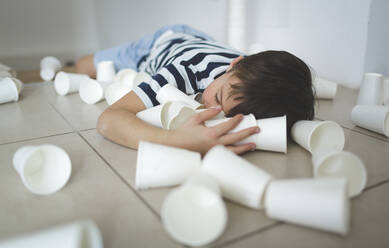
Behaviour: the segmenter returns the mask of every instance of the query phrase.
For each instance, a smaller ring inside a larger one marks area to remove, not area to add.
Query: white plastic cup
[[[56,74],[54,82],[54,87],[57,93],[58,94],[63,96],[71,93],[78,92],[80,87],[80,83],[84,80],[89,78],[89,76],[84,74],[68,73],[61,71]]]
[[[337,150],[343,150],[345,142],[345,138],[343,130],[336,122],[330,121],[311,121],[303,120],[295,123],[292,127],[291,131],[291,135],[294,141],[301,146],[307,150],[312,154],[318,149],[329,148]]]
[[[6,77],[4,78],[0,78],[0,104],[10,102],[14,102],[18,101],[19,97],[18,86],[16,82],[11,78],[10,77]]]
[[[105,89],[113,82],[107,81],[99,81],[89,78],[88,79],[82,80],[80,84],[79,91],[79,93],[81,100],[88,104],[94,104],[99,102],[103,100],[105,96],[104,93]]]
[[[347,192],[349,197],[353,197],[359,195],[365,187],[367,182],[367,174],[366,169],[363,163],[357,156],[352,153],[343,151],[339,151],[331,149],[324,149],[318,151],[313,154],[312,159],[314,175],[316,177],[342,177],[347,179],[348,184],[348,188]]]
[[[144,110],[137,113],[136,116],[140,119],[151,125],[162,128],[161,116],[161,112],[163,105],[157,105],[157,106],[150,108]]]
[[[54,77],[57,71],[59,71],[62,67],[62,65],[58,58],[57,58],[53,56],[47,56],[42,59],[40,65],[40,75],[43,80],[48,81],[52,80]]]
[[[337,89],[338,84],[334,82],[321,78],[318,78],[318,77],[313,81],[313,85],[315,89],[316,97],[318,99],[334,99],[336,95]]]
[[[375,105],[357,105],[352,109],[351,118],[354,123],[359,126],[379,133],[383,134],[389,138],[389,106]]]
[[[380,105],[382,100],[382,94],[383,86],[382,88],[383,79],[383,75],[378,73],[365,73],[363,82],[362,83],[360,87],[359,92],[357,103],[359,105]]]
[[[140,71],[142,72],[138,72],[134,79],[133,83],[133,87],[135,87],[143,82],[145,82],[149,83],[152,79],[150,75],[148,73],[144,72]]]
[[[126,84],[118,82],[115,82],[107,86],[104,92],[106,102],[110,105],[114,104],[115,102],[119,100],[128,93],[132,90],[132,88]]]
[[[102,61],[97,64],[97,78],[96,76],[97,81],[102,82],[113,82],[115,78],[115,70],[114,63],[111,61]]]
[[[315,228],[346,235],[349,229],[350,209],[349,199],[347,196],[347,181],[343,178],[317,178],[313,179],[299,179],[272,181],[269,185],[266,193],[265,202],[265,207],[268,217],[279,220],[296,224]]]
[[[227,224],[228,215],[226,207],[220,195],[219,188],[215,180],[207,174],[198,172],[192,176],[180,187],[172,191],[166,198],[162,206],[161,212],[161,216],[164,227],[174,240],[181,243],[192,246],[200,246],[208,244],[220,237],[224,231]]]
[[[248,162],[244,159],[238,156],[223,146],[218,145],[212,148],[204,157],[203,162],[202,171],[203,171],[213,176],[216,180],[221,190],[224,197],[233,201],[254,209],[259,209],[263,208],[263,195],[268,184],[272,179],[271,175]]]
[[[50,248],[54,247],[59,248],[103,248],[103,242],[101,234],[96,224],[90,220],[86,220],[67,224],[63,226],[59,226],[48,229],[23,236],[14,238],[1,242],[0,243],[0,247],[5,248],[29,247],[32,248]]]
[[[201,165],[201,156],[199,153],[179,148],[173,147],[142,141],[139,141],[136,171],[136,189],[144,189],[158,187],[163,187],[177,185],[183,183],[191,174],[199,169]]]
[[[383,105],[389,105],[389,77],[386,77],[383,82]]]
[[[24,146],[17,150],[13,158],[13,163],[14,167],[19,174],[24,185],[33,193],[43,195],[47,195],[56,192],[66,185],[71,175],[71,162],[69,157],[63,149],[55,145],[45,144],[46,145],[32,146]]]
[[[170,130],[174,130],[178,128],[183,125],[186,121],[194,115],[197,113],[190,107],[190,106],[183,102],[167,102],[163,104],[161,111],[161,118],[162,128]]]
[[[133,89],[136,85],[134,85],[134,80],[137,75],[137,73],[135,70],[131,69],[121,69],[116,75],[114,81],[117,83],[121,83]]]
[[[203,107],[204,106],[200,103],[194,100],[190,97],[175,87],[169,84],[165,84],[159,91],[156,96],[156,98],[161,104],[165,103],[169,101],[175,101],[184,102],[188,105],[193,109],[198,109]]]

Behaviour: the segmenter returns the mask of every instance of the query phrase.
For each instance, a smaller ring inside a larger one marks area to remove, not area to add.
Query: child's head
[[[239,113],[246,114],[252,113],[258,119],[287,115],[287,125],[288,135],[290,135],[290,128],[297,120],[311,120],[314,116],[314,95],[312,87],[312,77],[310,69],[302,60],[287,52],[283,51],[266,51],[243,58],[238,58],[235,63],[233,62],[229,71],[225,74],[224,78],[216,79],[214,83],[204,92],[206,105],[222,104],[227,116],[233,116]],[[212,100],[214,95],[215,100]]]

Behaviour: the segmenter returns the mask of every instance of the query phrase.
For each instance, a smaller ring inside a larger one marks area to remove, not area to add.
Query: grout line
[[[53,108],[56,113],[60,115],[65,122],[72,128],[74,132],[77,132],[77,130],[65,117],[65,116],[56,109],[55,106],[53,106],[48,100],[48,104]]]
[[[79,130],[76,132],[81,132],[93,130],[97,129],[95,128],[88,128],[86,129]]]
[[[19,140],[10,142],[2,143],[1,142],[0,146],[5,145],[7,145],[21,142],[25,142],[39,139],[44,138],[52,137],[57,136],[68,134],[75,133],[74,131],[70,131],[72,132],[68,132],[56,134],[51,135],[43,136],[32,138]]]
[[[274,228],[282,224],[282,222],[275,222],[275,223],[268,225],[257,230],[252,231],[234,239],[227,241],[223,243],[212,246],[212,248],[217,248],[236,243],[242,240],[250,237],[260,233]]]
[[[128,183],[126,181],[110,164],[103,156],[99,154],[97,150],[78,132],[77,133],[88,145],[108,166],[119,178],[124,184],[128,186],[133,193],[146,205],[159,220],[161,220],[160,217],[159,213],[155,211],[147,201]]]

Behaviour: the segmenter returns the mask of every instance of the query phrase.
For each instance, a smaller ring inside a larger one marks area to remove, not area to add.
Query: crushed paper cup
[[[389,105],[389,77],[386,77],[383,82],[383,105]]]
[[[18,101],[19,97],[18,85],[16,81],[9,77],[5,77],[7,78],[0,78],[0,104],[10,102],[14,102]]]
[[[170,130],[174,130],[178,128],[183,125],[186,121],[194,115],[197,113],[190,107],[190,106],[183,102],[167,102],[163,104],[161,111],[161,118],[162,128]]]
[[[345,138],[343,130],[336,122],[330,121],[312,121],[302,120],[297,122],[292,126],[291,133],[292,139],[298,144],[307,150],[312,154],[318,149],[327,148],[331,148],[339,151],[343,149],[345,142]]]
[[[70,159],[66,152],[61,148],[55,145],[45,144],[46,145],[32,146],[24,146],[17,150],[13,158],[13,163],[14,167],[19,174],[24,185],[33,193],[43,195],[51,194],[61,189],[68,181],[70,177],[72,168]]]
[[[58,95],[63,95],[63,96],[71,93],[78,92],[80,87],[80,83],[84,80],[89,78],[89,76],[84,74],[68,73],[61,71],[56,74],[54,82],[54,87]]]
[[[133,87],[135,87],[143,82],[147,82],[148,83],[150,82],[152,78],[151,77],[148,73],[144,72],[141,71],[140,73],[139,71],[134,79],[133,83]]]
[[[351,118],[354,124],[359,126],[379,133],[389,137],[389,106],[371,105],[357,105],[352,109]]]
[[[54,77],[57,71],[59,71],[62,67],[62,65],[58,58],[57,58],[53,56],[47,56],[42,59],[40,63],[40,75],[43,80],[48,81],[52,80]]]
[[[314,177],[342,177],[347,179],[348,185],[348,196],[353,197],[360,194],[365,187],[367,182],[367,174],[366,169],[362,161],[355,155],[349,152],[333,150],[334,149],[325,149],[317,151],[313,154],[312,159],[314,170]]]
[[[97,78],[96,76],[97,81],[102,82],[113,82],[115,78],[115,69],[114,65],[112,61],[102,61],[97,64]]]
[[[124,96],[132,90],[132,88],[126,84],[118,82],[115,82],[109,85],[108,85],[104,92],[105,96],[105,99],[109,106],[113,104]]]
[[[144,110],[137,113],[136,116],[140,119],[154,126],[162,128],[161,116],[161,112],[163,105],[157,105],[157,106],[150,108]]]
[[[136,171],[136,189],[145,189],[149,188],[171,186],[183,183],[191,174],[199,169],[201,165],[201,156],[199,153],[179,148],[172,147],[143,141],[139,141]]]
[[[221,190],[224,197],[233,201],[254,209],[259,209],[263,208],[263,198],[265,190],[268,184],[272,179],[271,175],[248,162],[244,159],[238,156],[223,146],[218,145],[212,148],[205,156],[203,160],[202,170],[215,178]]]
[[[16,79],[17,75],[17,72],[15,70],[8,66],[4,64],[1,64],[0,62],[0,77],[15,77]]]
[[[203,107],[204,106],[200,103],[194,100],[190,97],[175,87],[169,84],[165,84],[159,91],[156,96],[156,98],[161,104],[165,103],[169,101],[173,101],[184,102],[188,105],[193,109],[198,109]]]
[[[338,84],[334,82],[321,78],[315,78],[315,79],[313,82],[313,87],[314,85],[316,95],[315,95],[317,99],[334,99],[337,91],[337,88]]]
[[[358,105],[380,105],[382,100],[382,94],[383,86],[382,88],[383,79],[383,75],[378,73],[365,73],[363,81],[360,87],[357,102]]]
[[[226,207],[220,195],[220,191],[216,182],[212,177],[204,173],[197,172],[192,176],[180,187],[172,191],[166,198],[162,206],[161,213],[161,217],[165,230],[170,234],[172,238],[181,243],[192,246],[200,246],[208,244],[220,237],[226,228],[228,216]]]
[[[131,69],[122,69],[117,73],[115,77],[114,82],[119,83],[121,83],[133,89],[136,85],[134,85],[134,80],[137,74],[137,73],[135,70]]]
[[[54,247],[59,248],[103,248],[103,243],[102,236],[98,227],[92,220],[84,220],[67,224],[62,226],[58,226],[48,229],[23,236],[14,238],[1,242],[0,243],[0,247],[5,248],[27,247],[34,248],[50,248]]]
[[[79,93],[81,100],[88,104],[94,104],[103,100],[105,96],[104,93],[105,89],[113,82],[107,81],[99,81],[89,78],[81,81],[79,89]]]
[[[267,216],[274,219],[333,232],[345,235],[348,234],[350,218],[350,208],[349,199],[347,196],[347,181],[343,178],[317,178],[313,179],[299,179],[272,181],[269,185],[266,193],[265,202],[265,207]]]

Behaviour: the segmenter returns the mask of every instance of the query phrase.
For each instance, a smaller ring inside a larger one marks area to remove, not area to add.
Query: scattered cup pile
[[[19,100],[19,96],[24,87],[24,84],[18,79],[15,77],[17,76],[16,71],[9,67],[3,64],[0,64],[0,104],[11,102],[15,102]]]

